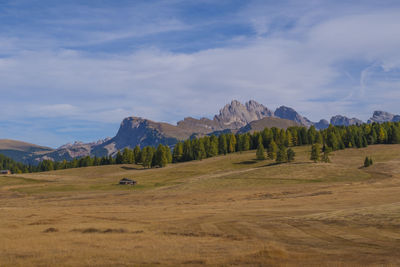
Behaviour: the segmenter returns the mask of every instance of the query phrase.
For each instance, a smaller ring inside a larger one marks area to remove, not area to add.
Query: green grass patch
[[[10,176],[0,176],[0,187],[7,186],[18,185],[37,184],[47,182],[49,181],[43,180],[31,179],[22,177]]]

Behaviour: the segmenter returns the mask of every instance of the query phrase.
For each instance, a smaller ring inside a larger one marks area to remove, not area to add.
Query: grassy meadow
[[[115,165],[81,168],[39,173],[0,176],[0,266],[88,266],[92,265],[109,266],[153,266],[158,265],[181,266],[209,265],[214,266],[299,266],[383,266],[400,266],[400,145],[374,145],[367,148],[338,151],[331,154],[331,163],[314,163],[309,160],[309,147],[298,147],[294,149],[297,155],[295,162],[277,165],[271,160],[259,161],[255,160],[255,151],[230,154],[204,160],[169,165],[165,168],[144,169],[139,165]],[[123,176],[138,181],[136,186],[121,186],[117,183]],[[365,156],[371,156],[375,164],[367,169],[362,167]]]

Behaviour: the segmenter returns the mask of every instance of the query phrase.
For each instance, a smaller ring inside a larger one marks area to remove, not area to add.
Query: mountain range
[[[318,129],[325,129],[331,124],[337,126],[347,126],[365,123],[361,120],[356,118],[350,118],[340,115],[333,116],[329,121],[322,119],[318,122],[313,122],[306,118],[290,107],[282,106],[273,111],[252,99],[244,104],[234,99],[230,104],[225,105],[213,119],[205,118],[198,119],[190,117],[186,117],[175,125],[161,122],[155,122],[148,119],[137,117],[128,117],[123,120],[115,137],[90,143],[76,142],[72,144],[67,144],[55,149],[12,140],[0,140],[0,153],[24,163],[35,164],[42,160],[47,159],[58,161],[63,160],[70,160],[77,157],[115,155],[117,151],[126,148],[133,148],[137,145],[142,146],[156,146],[160,144],[172,146],[179,141],[194,137],[231,132],[236,133],[241,133],[259,131],[267,127],[287,128],[293,126],[304,126],[309,127],[313,125]],[[375,111],[367,123],[392,121],[396,122],[400,121],[400,115],[396,115],[382,111]]]

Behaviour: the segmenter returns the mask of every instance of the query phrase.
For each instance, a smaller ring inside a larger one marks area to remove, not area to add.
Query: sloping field
[[[271,161],[255,161],[255,151],[227,155],[205,160],[171,165],[162,169],[145,170],[135,165],[119,165],[85,168],[15,176],[0,177],[0,266],[63,266],[99,265],[103,266],[166,265],[258,266],[263,265],[290,266],[294,265],[311,266],[355,266],[400,265],[400,145],[379,145],[361,149],[351,149],[336,152],[331,156],[332,164],[309,162],[309,147],[296,148],[296,161],[289,164],[276,165]],[[139,184],[133,187],[116,185],[122,177],[134,178]],[[365,156],[371,156],[376,164],[366,169],[361,168]]]

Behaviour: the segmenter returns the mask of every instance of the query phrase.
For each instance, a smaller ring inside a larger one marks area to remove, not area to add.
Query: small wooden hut
[[[122,185],[135,185],[136,183],[136,181],[126,178],[122,178],[124,179],[120,180],[119,184]]]

